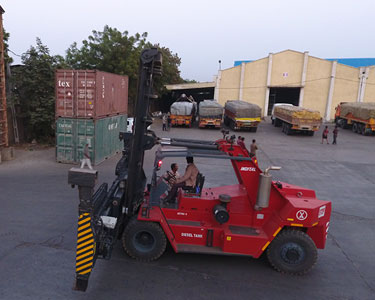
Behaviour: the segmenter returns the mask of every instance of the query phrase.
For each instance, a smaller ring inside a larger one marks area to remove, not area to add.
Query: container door
[[[95,77],[95,71],[76,71],[75,82],[75,89],[76,95],[75,99],[76,111],[76,118],[95,118],[97,117],[95,113],[96,99],[95,84],[96,86]]]
[[[83,157],[83,151],[86,143],[88,143],[91,161],[95,163],[96,152],[95,149],[95,124],[93,120],[79,119],[75,119],[76,125],[75,154],[76,162],[80,162]]]
[[[56,161],[66,163],[71,163],[75,162],[75,158],[74,153],[75,155],[74,130],[74,125],[73,119],[63,118],[58,118],[56,122]]]
[[[73,98],[74,98],[74,71],[66,70],[57,70],[55,74],[55,78],[56,82],[55,82],[56,112],[56,117],[75,117]]]
[[[108,147],[106,139],[108,138],[107,133],[105,129],[105,125],[107,122],[107,118],[102,118],[104,119],[99,119],[95,121],[95,164],[98,164],[104,160],[106,155],[105,151],[106,147]]]

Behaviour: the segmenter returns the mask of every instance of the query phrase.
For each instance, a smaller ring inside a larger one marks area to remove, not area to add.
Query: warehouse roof
[[[169,90],[179,90],[192,89],[211,88],[215,87],[215,82],[204,82],[200,83],[189,83],[175,84],[171,84],[165,85],[166,89]]]
[[[354,67],[363,67],[375,65],[375,58],[329,58],[325,60],[332,61],[336,61],[341,64]],[[234,67],[241,65],[243,63],[248,63],[253,61],[255,60],[237,60],[239,61],[234,61]]]
[[[375,58],[331,58],[326,60],[333,61],[337,61],[338,63],[354,67],[363,67],[375,65]]]

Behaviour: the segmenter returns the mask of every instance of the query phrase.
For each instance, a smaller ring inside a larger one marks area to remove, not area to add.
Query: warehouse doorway
[[[273,107],[275,103],[289,103],[294,105],[297,106],[299,105],[300,89],[301,88],[270,88],[270,91],[268,108],[267,115],[271,115]]]

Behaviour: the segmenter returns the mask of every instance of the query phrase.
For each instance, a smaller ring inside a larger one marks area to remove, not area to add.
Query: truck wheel
[[[362,129],[361,131],[362,135],[368,136],[369,135],[368,130],[367,131],[365,124],[364,126],[363,124]]]
[[[347,121],[344,119],[340,119],[341,123],[340,121],[340,127],[344,129],[348,128],[347,127]]]
[[[357,123],[353,123],[352,127],[352,131],[355,133],[357,133],[358,127]]]
[[[270,263],[277,271],[284,273],[296,275],[302,275],[306,273],[316,264],[317,258],[317,250],[315,245],[311,238],[307,234],[300,230],[286,229],[277,235],[268,248],[267,252],[267,256]]]
[[[291,125],[290,124],[286,124],[285,132],[287,135],[291,135],[292,133]]]
[[[155,260],[159,258],[165,251],[167,242],[164,232],[160,226],[156,223],[151,222],[139,221],[135,218],[132,218],[129,222],[125,228],[122,238],[123,247],[126,253],[131,257],[141,261],[147,262]]]

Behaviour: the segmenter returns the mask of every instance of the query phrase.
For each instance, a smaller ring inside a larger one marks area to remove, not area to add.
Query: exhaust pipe
[[[273,166],[266,168],[264,172],[263,173],[259,175],[259,181],[257,198],[256,203],[254,207],[255,210],[260,210],[269,206],[269,202],[271,186],[272,182],[272,175],[268,173],[270,172],[268,171],[275,170],[279,170],[282,168],[280,167],[276,166]]]

